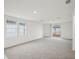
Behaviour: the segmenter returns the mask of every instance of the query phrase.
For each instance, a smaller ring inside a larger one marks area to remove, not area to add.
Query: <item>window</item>
[[[54,28],[54,32],[60,32],[60,26],[58,25],[54,25],[53,28]]]
[[[56,37],[60,37],[61,35],[60,25],[54,25],[53,28],[53,36]]]
[[[17,29],[16,22],[12,21],[8,21],[7,19],[6,24],[7,22],[6,29],[7,35],[8,37],[12,37],[17,35]]]
[[[21,35],[25,35],[25,24],[23,23],[19,23],[19,34]]]

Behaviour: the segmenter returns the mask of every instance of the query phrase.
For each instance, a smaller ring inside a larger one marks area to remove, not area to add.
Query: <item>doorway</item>
[[[53,31],[51,33],[52,37],[61,37],[61,26],[59,25],[53,25],[51,30]]]

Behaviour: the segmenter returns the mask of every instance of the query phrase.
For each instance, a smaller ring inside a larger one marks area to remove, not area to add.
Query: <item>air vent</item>
[[[66,0],[66,4],[69,4],[71,1],[72,0]]]

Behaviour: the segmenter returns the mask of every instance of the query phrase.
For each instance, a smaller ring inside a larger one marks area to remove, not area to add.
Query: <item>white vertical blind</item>
[[[23,23],[19,23],[19,35],[25,35],[25,24]]]
[[[6,26],[6,36],[9,37],[14,38],[12,37],[17,37],[18,34],[19,36],[20,37],[24,37],[25,35],[25,23],[17,23],[17,25],[15,21],[13,21],[7,20],[6,23],[7,23]]]
[[[12,21],[8,21],[7,19],[7,23],[6,21],[7,25],[6,26],[7,37],[13,37],[17,35],[17,27],[16,22]]]

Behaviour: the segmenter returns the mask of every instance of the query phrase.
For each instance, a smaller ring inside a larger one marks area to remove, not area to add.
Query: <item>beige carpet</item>
[[[72,41],[71,40],[57,39],[56,39],[45,38],[41,39],[27,43],[22,45],[7,49],[5,49],[5,53],[9,59],[75,59],[74,52],[72,50]]]

